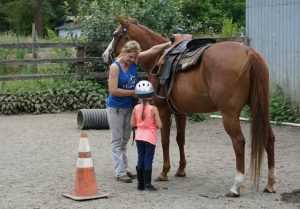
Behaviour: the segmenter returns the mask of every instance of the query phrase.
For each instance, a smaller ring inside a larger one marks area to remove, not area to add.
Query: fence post
[[[246,36],[241,37],[243,38],[243,43],[247,46],[249,46],[249,38],[250,37]]]
[[[84,73],[84,62],[77,62],[77,70],[76,74],[82,76]],[[76,56],[77,58],[84,57],[84,48],[83,46],[79,46],[77,47]]]
[[[35,27],[35,23],[32,23],[32,57],[33,59],[37,59],[37,51],[35,47],[35,45],[37,42],[37,35]],[[34,69],[34,73],[37,73],[37,64],[34,64],[33,67]]]

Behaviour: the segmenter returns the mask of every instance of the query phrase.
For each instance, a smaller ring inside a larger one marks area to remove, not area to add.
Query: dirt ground
[[[266,162],[263,166],[260,188],[257,192],[251,185],[249,181],[249,122],[241,122],[247,142],[246,147],[246,186],[242,189],[240,198],[225,198],[225,194],[233,184],[235,173],[235,159],[231,142],[224,130],[220,119],[212,119],[202,122],[188,122],[186,134],[187,177],[181,178],[174,176],[178,163],[178,150],[175,139],[175,128],[173,123],[170,153],[171,153],[171,169],[168,182],[153,182],[159,190],[155,192],[141,192],[136,189],[136,180],[131,184],[120,183],[115,180],[109,147],[110,143],[110,130],[89,130],[88,133],[99,191],[109,194],[109,198],[80,202],[63,197],[63,193],[71,193],[74,182],[80,130],[77,128],[76,113],[0,116],[0,209],[63,209],[134,208],[153,208],[158,209],[175,208],[206,208],[210,209],[227,208],[270,208],[275,209],[300,208],[300,136],[300,127],[273,126],[276,139],[276,169],[278,181],[276,194],[266,194],[262,192],[266,183],[267,171]],[[153,178],[157,177],[162,167],[162,150],[160,142],[157,146],[154,162]],[[133,171],[137,160],[136,147],[130,144],[128,148],[130,166]]]

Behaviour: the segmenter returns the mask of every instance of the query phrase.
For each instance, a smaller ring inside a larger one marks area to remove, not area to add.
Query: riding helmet
[[[138,98],[143,99],[151,99],[154,93],[154,90],[152,85],[149,81],[143,80],[139,82],[138,82],[135,88],[135,94],[136,94]]]

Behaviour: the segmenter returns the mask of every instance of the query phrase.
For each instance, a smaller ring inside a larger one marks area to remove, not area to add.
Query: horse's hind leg
[[[271,126],[270,125],[269,138],[268,142],[265,146],[265,148],[267,153],[268,163],[268,181],[265,189],[264,192],[271,193],[276,193],[276,185],[275,187],[276,182],[275,165],[274,149],[275,137],[272,130]]]
[[[244,160],[245,146],[245,140],[243,134],[241,130],[239,119],[239,116],[228,114],[222,113],[222,119],[224,127],[226,131],[230,137],[232,142],[236,157],[236,169],[237,171],[234,183],[230,190],[226,195],[228,197],[239,197],[240,195],[240,189],[243,183],[244,179],[244,174],[245,164]]]
[[[186,115],[182,115],[176,115],[176,121],[177,133],[176,140],[179,148],[180,156],[179,167],[175,175],[175,176],[180,177],[185,177],[186,175],[185,169],[186,167],[186,161],[184,148],[185,144],[185,135],[186,119]]]

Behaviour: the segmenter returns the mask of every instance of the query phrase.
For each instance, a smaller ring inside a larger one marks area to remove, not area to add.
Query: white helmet
[[[135,88],[135,94],[136,94],[138,98],[143,99],[151,99],[154,93],[154,90],[152,85],[149,81],[143,80],[139,82],[138,82]]]

